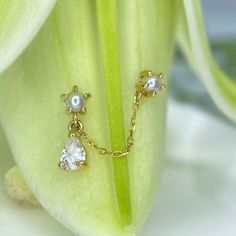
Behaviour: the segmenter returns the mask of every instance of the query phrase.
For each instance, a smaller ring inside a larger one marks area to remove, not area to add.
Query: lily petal
[[[180,44],[185,54],[193,69],[205,85],[213,99],[216,104],[224,114],[228,116],[232,121],[236,122],[236,83],[226,75],[223,73],[214,60],[210,50],[202,19],[201,5],[199,0],[194,1],[188,0],[178,1],[179,5],[179,17],[180,15],[179,34]]]
[[[1,1],[0,4],[0,62],[0,73],[3,71],[18,57],[31,41],[38,31],[50,13],[56,1],[57,0],[33,0],[35,1],[21,0],[17,1],[13,0],[8,0],[6,1]]]
[[[69,120],[58,97],[61,93],[69,91],[74,84],[78,84],[81,92],[90,92],[93,96],[87,104],[87,115],[81,118],[85,126],[86,131],[101,145],[110,148],[123,148],[125,141],[125,132],[129,127],[132,98],[135,90],[134,86],[139,76],[139,71],[143,69],[161,70],[166,76],[172,56],[175,37],[175,6],[172,1],[152,0],[148,4],[143,0],[137,1],[137,4],[129,4],[125,1],[98,1],[96,7],[93,1],[71,1],[58,1],[49,18],[35,39],[11,67],[2,74],[0,84],[0,118],[14,156],[24,178],[37,199],[48,212],[54,216],[76,234],[92,236],[100,235],[105,236],[135,235],[140,229],[149,211],[155,188],[156,182],[160,175],[165,126],[166,92],[152,99],[143,99],[137,119],[138,125],[136,136],[135,148],[128,158],[113,160],[109,158],[104,158],[89,148],[86,149],[88,156],[88,167],[81,171],[75,173],[58,171],[57,166],[60,151],[66,141],[67,132],[66,128]]]
[[[0,126],[0,151],[1,149],[0,160],[1,163],[0,168],[0,200],[1,204],[0,219],[1,224],[0,231],[0,235],[27,235],[42,236],[40,235],[50,236],[54,235],[61,236],[72,236],[72,233],[64,227],[46,212],[43,208],[39,207],[32,207],[19,204],[9,198],[5,191],[4,186],[4,176],[8,169],[15,165],[12,155],[4,134]],[[24,188],[20,191],[25,194]],[[19,183],[24,184],[25,183]]]

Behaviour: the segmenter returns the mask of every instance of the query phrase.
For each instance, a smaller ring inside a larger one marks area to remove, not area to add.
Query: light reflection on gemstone
[[[69,94],[68,95],[64,102],[65,102],[66,106],[67,106],[72,109],[73,112],[77,112],[81,111],[81,108],[85,106],[86,100],[83,95],[82,93],[73,91]]]
[[[72,171],[77,170],[80,168],[79,162],[80,163],[86,163],[86,153],[83,147],[80,142],[77,138],[69,138],[68,142],[66,144],[63,149],[61,153],[60,160],[60,162],[65,163],[64,168],[64,169]]]
[[[144,87],[144,92],[148,93],[152,93],[157,92],[160,90],[161,86],[161,80],[159,76],[155,75],[151,76],[150,76],[142,78],[142,82],[147,84],[148,85],[145,89]]]

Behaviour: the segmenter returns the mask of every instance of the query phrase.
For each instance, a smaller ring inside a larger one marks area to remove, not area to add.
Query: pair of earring
[[[110,150],[99,145],[85,132],[83,124],[79,118],[79,114],[86,114],[86,103],[87,99],[91,97],[90,93],[83,94],[78,90],[78,86],[75,85],[70,93],[61,95],[62,99],[66,107],[68,114],[72,115],[72,120],[68,126],[68,131],[69,139],[65,145],[61,153],[60,158],[58,165],[61,169],[66,170],[73,171],[78,170],[82,168],[87,165],[87,155],[85,150],[81,143],[81,139],[84,139],[87,143],[88,146],[98,151],[102,155],[109,155],[112,157],[122,157],[127,156],[130,152],[134,144],[134,134],[136,127],[136,115],[138,111],[141,98],[155,96],[157,93],[165,88],[165,86],[162,82],[163,74],[161,73],[155,73],[149,70],[145,70],[140,72],[140,76],[136,85],[136,89],[133,101],[132,108],[132,112],[129,130],[129,134],[127,138],[127,144],[124,150]]]

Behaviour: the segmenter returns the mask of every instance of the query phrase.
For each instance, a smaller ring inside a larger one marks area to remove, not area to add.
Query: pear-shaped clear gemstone
[[[69,170],[72,171],[77,170],[82,166],[86,164],[86,153],[78,138],[69,138],[68,142],[66,144],[63,149],[61,153],[59,165],[65,169],[65,170]]]

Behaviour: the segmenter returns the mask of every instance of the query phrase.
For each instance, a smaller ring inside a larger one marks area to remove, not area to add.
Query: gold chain
[[[78,87],[74,85],[72,93],[68,94],[63,94],[62,98],[67,107],[68,113],[73,115],[73,119],[70,123],[68,127],[69,131],[69,136],[73,138],[77,136],[83,137],[87,143],[90,147],[97,150],[100,154],[105,155],[109,155],[113,157],[120,157],[125,156],[129,154],[134,144],[134,135],[136,127],[136,122],[137,114],[142,96],[148,97],[156,95],[158,91],[164,89],[165,85],[161,81],[163,76],[160,72],[156,74],[151,71],[144,70],[140,73],[140,77],[138,82],[136,85],[137,90],[136,91],[133,100],[132,108],[132,112],[126,145],[126,147],[122,150],[115,150],[113,151],[106,148],[100,146],[84,131],[83,124],[78,118],[78,113],[82,113],[82,114],[86,113],[86,109],[84,105],[84,99],[90,98],[91,94],[87,93],[82,96],[82,94],[78,92]],[[74,93],[78,93],[75,97],[75,104],[71,105],[68,105],[68,98],[70,103],[72,102],[71,97]],[[78,102],[83,102],[81,109],[77,110]],[[82,99],[81,101],[78,99]]]
[[[107,149],[108,148],[101,147],[92,139],[89,136],[83,129],[80,129],[79,134],[80,136],[84,138],[89,146],[97,150],[100,154],[105,155],[109,155],[113,157],[120,157],[128,155],[132,148],[134,144],[134,134],[136,126],[136,120],[138,109],[139,109],[140,99],[142,97],[142,93],[140,91],[136,91],[135,95],[133,99],[132,112],[131,121],[130,119],[129,134],[127,140],[126,148],[122,150],[116,150],[112,151]],[[77,120],[76,123],[79,123]]]

